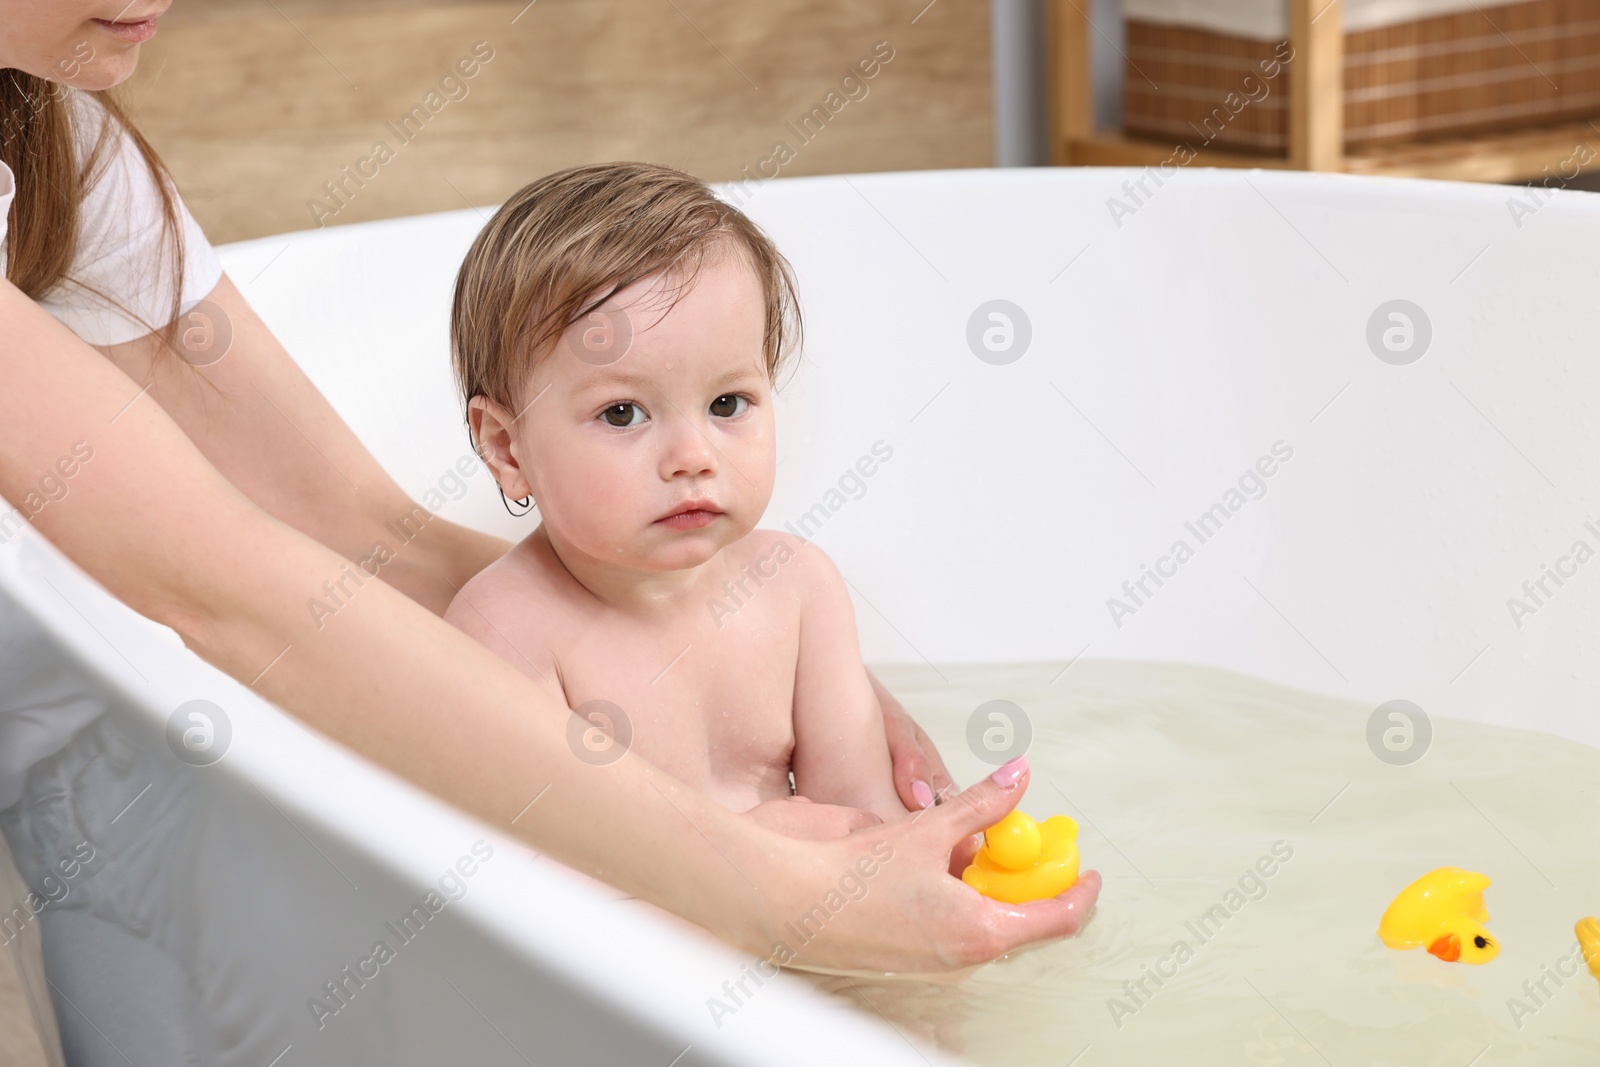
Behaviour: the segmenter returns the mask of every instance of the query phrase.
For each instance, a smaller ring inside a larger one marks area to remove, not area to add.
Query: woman
[[[29,516],[43,534],[129,606],[176,631],[194,652],[324,733],[557,859],[692,920],[741,948],[767,952],[783,916],[803,912],[860,853],[860,814],[806,803],[780,804],[758,820],[730,813],[635,757],[599,767],[572,758],[565,739],[568,714],[497,657],[437,618],[460,585],[507,548],[504,542],[437,520],[319,634],[304,610],[304,596],[376,540],[384,519],[413,506],[296,367],[224,274],[151,151],[108,99],[90,94],[128,78],[169,0],[0,0],[0,161],[0,263],[0,497],[22,501],[60,460],[88,441],[94,458],[76,467],[69,495]],[[946,872],[970,853],[970,836],[1014,807],[1028,778],[1025,764],[1011,765],[915,821],[870,831],[906,860],[885,866],[871,895],[840,914],[798,962],[826,966],[911,971],[955,968],[1076,931],[1100,888],[1093,871],[1059,899],[1016,908],[981,899]],[[950,785],[936,751],[874,678],[886,716],[898,792],[909,808],[925,808]],[[171,326],[201,298],[233,325],[228,358],[200,368]],[[730,861],[747,879],[723,877]]]

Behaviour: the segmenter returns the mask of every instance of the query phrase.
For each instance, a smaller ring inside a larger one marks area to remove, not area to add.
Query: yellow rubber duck
[[[1444,961],[1477,964],[1487,963],[1498,955],[1499,946],[1482,924],[1489,919],[1482,892],[1491,884],[1487,876],[1453,867],[1443,867],[1429,872],[1404,889],[1387,908],[1380,922],[1378,932],[1385,945],[1396,950],[1426,946],[1428,952]]]
[[[1600,919],[1593,917],[1587,917],[1578,921],[1575,930],[1582,954],[1590,972],[1600,980]]]
[[[1078,826],[1074,820],[1064,815],[1052,816],[1041,824],[1019,810],[1014,810],[984,832],[984,843],[962,875],[962,880],[986,897],[1007,903],[1024,903],[1058,896],[1077,880],[1080,860],[1076,840]]]

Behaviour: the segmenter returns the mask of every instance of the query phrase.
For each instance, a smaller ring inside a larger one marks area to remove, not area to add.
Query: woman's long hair
[[[168,344],[179,312],[184,274],[183,242],[178,219],[176,191],[166,167],[109,92],[92,92],[108,116],[91,151],[80,161],[76,149],[78,119],[61,84],[9,68],[0,70],[0,160],[10,167],[16,179],[16,191],[10,212],[5,277],[21,291],[38,301],[60,284],[77,282],[69,274],[81,234],[81,206],[120,130],[130,137],[150,171],[161,200],[165,254],[157,268],[171,272],[173,305],[165,322],[148,324],[152,333],[166,328]],[[120,306],[115,295],[92,290],[99,296]]]

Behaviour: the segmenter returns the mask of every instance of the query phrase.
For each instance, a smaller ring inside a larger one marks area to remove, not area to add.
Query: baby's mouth
[[[702,499],[687,501],[667,515],[657,520],[654,524],[676,529],[696,529],[708,525],[724,513],[711,501]]]

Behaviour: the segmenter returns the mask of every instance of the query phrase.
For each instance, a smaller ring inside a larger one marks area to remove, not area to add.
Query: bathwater
[[[1577,955],[1574,921],[1600,911],[1600,750],[1544,734],[1449,720],[1446,708],[1427,708],[1433,733],[1421,758],[1402,766],[1381,759],[1367,739],[1373,708],[1194,665],[1081,661],[1072,665],[885,667],[876,672],[930,734],[959,782],[970,783],[994,769],[973,751],[1007,744],[1003,723],[986,741],[968,728],[975,709],[989,700],[1010,700],[1026,715],[1032,780],[1020,807],[1037,818],[1063,812],[1078,820],[1084,867],[1102,871],[1105,886],[1092,920],[1079,937],[1015,954],[953,981],[859,976],[811,978],[913,1036],[994,1067],[1136,1064],[1386,1067],[1600,1064],[1600,986]],[[1390,899],[1419,875],[1442,865],[1480,871],[1493,880],[1484,897],[1501,954],[1487,965],[1469,966],[1382,947],[1375,928]]]

